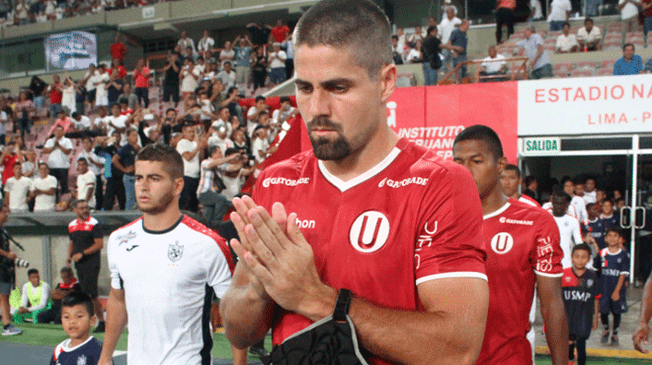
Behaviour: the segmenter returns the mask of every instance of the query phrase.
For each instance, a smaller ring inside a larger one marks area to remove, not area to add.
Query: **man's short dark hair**
[[[578,175],[572,179],[573,184],[576,185],[584,185],[585,181],[585,180],[584,176]]]
[[[626,48],[630,46],[634,49],[635,52],[635,45],[632,43],[627,43],[625,44],[624,44],[622,49],[623,49],[624,52]]]
[[[392,64],[391,37],[390,23],[384,12],[375,4],[368,0],[322,0],[314,5],[301,17],[296,26],[293,38],[293,45],[295,50],[304,45],[311,47],[322,45],[348,49],[355,63],[359,66],[366,69],[371,79],[375,80],[383,67]]]
[[[568,26],[570,29],[571,25],[567,20],[565,23],[564,21],[562,28],[566,26]]]
[[[60,273],[64,273],[65,272],[70,275],[73,276],[74,276],[74,273],[71,267],[65,266],[60,270]]]
[[[43,162],[39,162],[38,165],[39,169],[42,165],[44,165],[49,168],[48,164],[47,163],[42,161]]]
[[[585,250],[588,254],[590,258],[591,256],[591,249],[588,244],[584,243],[582,243],[574,246],[573,246],[571,255],[572,254],[573,254],[578,250]]]
[[[162,162],[166,170],[172,179],[180,178],[184,178],[184,164],[181,156],[174,147],[168,145],[156,144],[150,144],[139,152],[136,158],[136,161],[155,161]]]
[[[500,159],[504,156],[502,146],[500,139],[494,130],[489,127],[482,125],[474,125],[465,129],[456,136],[453,145],[466,140],[479,140],[484,141],[496,160]]]
[[[392,35],[391,39],[393,40],[397,40],[398,42],[399,39],[397,35]]]
[[[589,22],[594,23],[593,19],[589,17],[585,19],[584,24],[587,24]]]
[[[82,292],[78,291],[73,291],[67,295],[63,298],[61,304],[62,308],[67,307],[72,307],[78,305],[82,305],[87,311],[91,318],[94,314],[94,305],[92,300],[90,296]]]
[[[291,102],[291,100],[289,96],[281,96],[280,99],[280,103],[289,102]]]
[[[536,177],[530,175],[526,177],[525,176],[524,183],[526,187],[533,183],[533,182],[537,181]]]
[[[427,33],[425,34],[429,35],[430,35],[430,34],[433,30],[437,30],[437,27],[435,26],[429,26],[427,29]]]
[[[77,112],[73,112],[71,115],[71,117],[76,119],[76,118],[80,116],[81,115]]]
[[[613,206],[611,207],[615,206],[614,200],[610,198],[607,198],[603,200],[602,204],[607,203],[609,203]]]
[[[558,190],[553,193],[553,200],[555,196],[556,197],[561,197],[568,203],[572,202],[571,201],[571,198],[569,194],[568,194],[562,190]]]
[[[82,142],[86,140],[89,140],[92,144],[92,138],[90,136],[86,135],[81,138]]]
[[[226,157],[231,156],[229,155],[240,153],[240,150],[236,148],[227,148],[224,155]]]
[[[27,272],[28,277],[32,275],[33,274],[39,274],[39,271],[35,268],[31,268],[33,269],[29,269]]]
[[[73,208],[77,208],[78,205],[83,202],[86,202],[86,200],[82,199],[76,199],[71,202],[71,207]]]
[[[231,65],[231,62],[229,61],[225,61],[223,65],[224,66],[227,64]]]
[[[618,236],[623,237],[623,231],[619,226],[613,225],[606,230],[606,234],[608,234],[611,232],[613,232],[617,234]]]
[[[171,111],[175,112],[176,115],[177,112],[175,108],[168,108],[165,113],[167,116],[167,113]]]
[[[261,100],[266,102],[266,98],[264,96],[260,95],[258,95],[257,97],[256,95],[255,101],[256,103],[260,101],[261,101]]]
[[[230,95],[234,92],[232,91],[239,90],[237,87],[233,86],[229,87],[229,88],[227,92],[227,95]]]
[[[515,171],[518,178],[522,177],[521,176],[521,174],[520,170],[517,165],[511,164],[507,164],[504,170],[507,171]]]
[[[585,207],[587,211],[597,205],[595,204],[597,203],[590,203],[586,204],[586,207]]]
[[[79,159],[78,157],[77,163],[78,163],[82,162],[87,164],[88,166],[88,162],[85,157],[80,157]]]

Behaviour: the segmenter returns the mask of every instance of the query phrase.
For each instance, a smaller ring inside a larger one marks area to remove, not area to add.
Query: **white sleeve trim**
[[[416,286],[427,281],[439,279],[450,278],[461,278],[465,277],[470,278],[479,278],[488,281],[487,275],[482,273],[476,272],[451,272],[447,273],[437,274],[422,277],[416,280]]]
[[[563,272],[558,274],[552,274],[544,273],[534,270],[534,272],[538,275],[546,277],[561,277],[563,276]]]
[[[620,275],[626,274],[624,275],[628,275],[631,274],[627,271],[622,271],[621,270]]]

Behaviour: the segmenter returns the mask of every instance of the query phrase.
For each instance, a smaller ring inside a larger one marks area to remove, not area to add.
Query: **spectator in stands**
[[[29,88],[32,93],[34,106],[37,111],[42,109],[44,105],[44,98],[43,93],[47,87],[47,85],[42,79],[37,76],[33,76],[30,82]]]
[[[393,61],[395,65],[400,65],[404,63],[403,58],[403,50],[399,49],[398,45],[399,39],[397,35],[393,35],[391,39],[392,43],[392,55]]]
[[[235,52],[233,49],[233,45],[230,41],[226,41],[223,50],[219,53],[220,68],[224,68],[224,63],[227,61],[229,61],[232,66],[235,61]]]
[[[186,31],[182,31],[181,33],[181,37],[177,43],[177,44],[180,49],[185,51],[188,47],[190,47],[192,51],[193,55],[196,51],[195,45],[193,39],[192,39],[188,37]]]
[[[123,182],[123,174],[113,162],[113,156],[117,155],[121,140],[121,135],[118,131],[114,131],[109,137],[101,137],[97,146],[94,151],[97,156],[104,159],[104,175],[106,182],[106,187],[102,201],[103,201],[102,209],[106,211],[112,210],[115,203],[115,199],[117,198],[120,210],[124,210],[126,197]]]
[[[102,106],[109,107],[108,98],[108,89],[107,85],[110,81],[110,75],[106,72],[106,68],[104,64],[100,64],[97,68],[97,75],[93,78],[96,89],[96,106]]]
[[[118,102],[119,97],[122,95],[125,84],[123,80],[118,77],[118,69],[114,68],[111,72],[108,84],[107,85],[107,95],[109,107]]]
[[[81,113],[85,113],[86,92],[85,83],[83,79],[79,79],[77,82],[77,87],[74,89],[76,90],[75,94],[75,98],[76,110],[80,112]]]
[[[4,110],[0,110],[0,145],[4,146],[6,142],[6,125],[10,123],[10,121],[7,114]]]
[[[18,25],[22,25],[27,24],[30,22],[30,16],[29,7],[25,2],[25,0],[19,0],[16,2],[14,24]]]
[[[181,210],[188,210],[194,212],[198,212],[198,205],[197,192],[199,184],[200,170],[200,161],[203,160],[203,152],[207,145],[208,133],[204,133],[200,137],[197,132],[198,125],[188,123],[183,126],[183,137],[177,144],[176,149],[183,158],[184,168],[184,187],[181,194],[180,203]]]
[[[635,32],[639,21],[638,17],[639,13],[639,9],[642,5],[641,1],[629,0],[619,0],[618,5],[618,9],[621,14],[621,33],[624,40],[627,32]]]
[[[269,107],[266,103],[266,97],[260,95],[255,98],[255,105],[249,108],[247,112],[247,122],[246,126],[248,135],[251,136],[253,133],[254,129],[257,125],[257,122],[259,118],[260,113],[264,112],[268,112]]]
[[[252,70],[251,70],[253,82],[253,93],[259,88],[264,88],[267,76],[267,72],[268,66],[267,57],[265,53],[265,49],[263,47],[259,47],[252,56],[253,60],[251,66]]]
[[[396,36],[398,39],[397,46],[397,50],[401,55],[404,58],[406,54],[407,48],[407,42],[406,37],[407,37],[404,33],[404,28],[400,27],[398,27]],[[439,29],[443,29],[442,25]]]
[[[88,168],[93,174],[95,178],[95,199],[96,204],[91,206],[100,209],[103,205],[103,186],[102,175],[105,165],[105,160],[97,155],[94,151],[93,141],[91,137],[87,136],[82,138],[83,151],[79,153],[77,157],[78,159],[82,158],[87,161]],[[80,171],[80,167],[77,165],[77,171]],[[90,200],[85,199],[90,204]]]
[[[412,64],[422,63],[423,62],[421,50],[422,48],[422,42],[421,40],[417,40],[415,45],[414,46],[410,45],[409,47],[409,51],[406,57],[406,62]]]
[[[72,194],[74,200],[84,200],[88,205],[89,209],[95,209],[96,202],[94,194],[96,189],[95,184],[96,180],[95,175],[89,168],[88,161],[82,157],[77,160],[77,170],[78,174],[76,182],[76,189],[73,190]]]
[[[501,44],[503,42],[502,37],[502,30],[503,24],[507,26],[507,40],[514,32],[514,24],[515,22],[514,11],[516,7],[516,0],[497,0],[496,21],[496,38],[497,44]]]
[[[463,63],[467,60],[467,52],[468,39],[467,34],[470,24],[468,19],[464,19],[457,29],[453,31],[447,44],[441,46],[451,51],[452,55],[453,67]],[[463,64],[458,71],[458,79],[460,80],[466,76],[467,66]]]
[[[600,51],[601,49],[602,34],[599,28],[594,26],[594,22],[591,18],[587,18],[584,23],[584,27],[583,27],[578,30],[577,39],[579,46],[580,50],[589,51]]]
[[[427,36],[422,45],[421,51],[423,59],[423,64],[422,64],[426,86],[437,85],[438,72],[441,67],[442,63],[440,55],[440,51],[442,48],[442,44],[438,37],[438,31],[437,26],[429,26],[427,29]]]
[[[62,108],[67,108],[68,112],[72,113],[77,111],[76,106],[76,83],[72,80],[66,71],[64,74],[64,79],[62,89]]]
[[[95,81],[96,83],[95,77],[100,73],[98,73],[94,64],[90,64],[88,71],[85,74],[83,78],[86,88],[86,98],[92,109],[95,107],[96,93],[96,88]]]
[[[21,137],[24,137],[25,133],[30,133],[31,129],[31,119],[34,114],[35,110],[33,102],[29,99],[26,91],[21,91],[19,95],[19,99],[14,108],[17,122]]]
[[[50,288],[49,284],[40,280],[40,275],[37,269],[32,268],[28,270],[28,282],[23,285],[21,292],[21,302],[16,314],[15,317],[22,317],[27,314],[34,320],[34,323],[38,323],[38,315],[48,306],[50,295]]]
[[[245,35],[243,39],[241,35],[238,35],[233,43],[237,47],[234,47],[236,63],[237,84],[244,84],[244,88],[248,87],[251,62],[252,44],[247,35]]]
[[[252,149],[252,153],[255,159],[255,163],[259,165],[263,162],[272,154],[277,150],[277,146],[270,147],[268,139],[269,127],[264,125],[259,124],[255,127],[253,135]],[[264,112],[261,113],[267,113],[265,110]]]
[[[122,105],[126,106],[126,109],[130,110],[134,110],[138,103],[138,99],[136,95],[132,90],[131,84],[125,83],[123,86],[122,93],[118,99],[117,104],[120,104],[120,108],[122,111]]]
[[[550,23],[550,31],[557,31],[562,30],[564,23],[568,21],[569,18],[572,11],[570,0],[552,0],[549,8],[548,17],[547,21]]]
[[[544,48],[544,43],[542,37],[536,33],[533,25],[528,25],[525,29],[525,35],[526,39],[517,43],[517,46],[523,49],[529,60],[530,72],[530,78],[533,79],[552,78],[552,66],[550,63],[548,55]]]
[[[8,179],[14,176],[13,167],[16,163],[21,163],[24,159],[21,149],[17,148],[15,141],[9,141],[4,149],[0,158],[3,164],[2,177],[2,185],[5,186]]]
[[[584,17],[594,17],[599,15],[598,12],[598,7],[602,4],[603,0],[584,0],[583,2],[586,10],[584,15],[586,16]]]
[[[272,118],[277,124],[281,125],[293,116],[299,113],[298,109],[293,107],[292,106],[290,98],[287,96],[281,96],[280,101],[281,105],[279,109],[273,111]]]
[[[480,75],[487,78],[481,79],[481,82],[490,82],[503,81],[506,79],[503,77],[499,77],[502,75],[506,75],[508,68],[507,63],[505,60],[506,58],[502,55],[497,53],[496,47],[492,45],[488,49],[488,57],[485,58],[480,66]]]
[[[539,0],[530,0],[530,7],[531,11],[529,20],[532,21],[538,21],[543,19],[543,11],[541,3]]]
[[[242,124],[245,120],[243,114],[243,110],[241,106],[240,106],[238,102],[240,99],[240,95],[239,91],[236,87],[232,87],[227,90],[227,94],[228,96],[225,102],[232,116],[237,116],[241,123]]]
[[[280,43],[284,41],[287,37],[288,34],[290,34],[290,30],[288,26],[284,24],[283,20],[282,19],[278,19],[276,23],[276,26],[271,30],[271,34],[275,41]]]
[[[22,175],[28,178],[33,179],[37,168],[36,154],[34,150],[26,150],[22,152],[26,158],[22,165]]]
[[[562,30],[562,34],[557,37],[555,49],[555,53],[570,53],[577,52],[579,45],[576,37],[574,34],[570,34],[570,22],[565,22]]]
[[[285,81],[287,77],[286,75],[285,62],[287,58],[285,51],[281,50],[281,46],[280,42],[273,42],[273,50],[268,56],[268,62],[270,70],[270,87],[274,88],[273,87]]]
[[[613,75],[632,75],[639,74],[643,72],[643,65],[641,56],[635,54],[635,47],[632,43],[628,43],[623,46],[623,57],[615,63],[614,68]]]
[[[184,101],[188,99],[194,92],[198,85],[198,81],[200,77],[199,70],[195,69],[194,61],[191,59],[185,59],[185,64],[182,69],[180,75],[182,81],[181,84],[181,93],[182,91]]]
[[[281,47],[285,50],[287,58],[285,62],[286,68],[286,75],[288,79],[294,77],[294,52],[292,38],[292,34],[291,32],[287,34],[285,40],[281,43]]]
[[[230,163],[237,162],[241,157],[248,158],[235,153],[229,158],[224,158],[221,149],[217,146],[212,146],[208,149],[210,157],[201,162],[201,173],[199,185],[197,192],[199,201],[202,206],[202,215],[208,226],[214,229],[221,223],[224,216],[231,206],[231,202],[227,200],[225,196],[220,193],[225,187],[220,175],[219,168],[230,168]]]
[[[116,35],[113,42],[110,46],[110,51],[111,57],[112,59],[116,59],[120,61],[124,61],[124,58],[127,52],[127,49],[125,45],[120,39],[121,38],[119,33],[116,33]]]
[[[40,161],[38,169],[40,174],[34,179],[30,189],[30,193],[27,200],[34,200],[34,212],[55,212],[56,200],[55,194],[57,189],[57,179],[53,176],[49,174],[49,169],[47,163]]]
[[[233,71],[231,61],[225,61],[223,70],[216,75],[216,79],[220,80],[224,86],[229,88],[235,86],[237,81],[237,72]]]
[[[644,22],[644,28],[645,32],[649,37],[649,32],[652,31],[652,0],[642,0],[641,12],[642,11],[643,12]]]
[[[440,24],[441,32],[441,40],[442,44],[448,44],[452,33],[463,21],[455,16],[456,12],[454,8],[450,6],[446,8],[446,16]],[[444,57],[444,64],[443,66],[447,72],[449,69],[449,65],[452,61],[452,52],[447,48],[443,48],[442,53]],[[400,38],[399,41],[400,44]]]
[[[199,52],[204,59],[209,59],[212,55],[212,51],[215,44],[214,39],[210,35],[208,30],[204,30],[203,37],[198,41],[197,48]]]
[[[71,131],[73,127],[73,122],[71,118],[67,114],[65,110],[60,110],[57,114],[57,118],[55,122],[48,132],[48,136],[53,136],[54,132],[57,127],[62,127],[65,134]]]
[[[52,301],[52,305],[50,309],[40,312],[37,317],[38,323],[48,323],[61,324],[61,300],[68,294],[74,291],[81,291],[81,288],[71,268],[66,266],[61,269],[61,283],[58,283],[56,287],[52,290],[50,294]]]
[[[135,82],[135,93],[138,99],[138,103],[142,106],[144,101],[144,107],[147,108],[149,107],[149,80],[150,74],[149,61],[145,62],[144,58],[137,61],[137,63],[133,75]]]
[[[220,125],[215,129],[214,127],[215,134],[208,139],[207,144],[210,147],[216,146],[222,151],[221,155],[223,156],[227,149],[235,147],[234,143],[229,137],[228,129],[226,125]]]
[[[27,196],[32,184],[32,180],[22,175],[22,167],[20,162],[16,162],[13,167],[14,176],[7,180],[4,186],[4,204],[9,207],[12,212],[17,213],[24,213],[28,212]]]
[[[258,47],[266,45],[269,39],[272,28],[273,29],[270,25],[259,22],[253,22],[246,25],[247,30],[251,33],[251,42],[254,47]]]
[[[409,36],[407,40],[407,41],[412,47],[416,47],[416,42],[420,40],[423,44],[426,34],[424,34],[422,29],[421,26],[415,26],[414,33]]]
[[[650,58],[645,64],[644,68],[643,73],[648,73],[646,74],[652,73],[652,58]],[[0,119],[1,121],[1,117]],[[1,135],[0,137],[1,139]]]
[[[134,174],[135,168],[135,159],[137,154],[140,149],[138,142],[139,137],[137,129],[127,129],[127,139],[128,143],[121,147],[113,157],[112,160],[117,169],[123,173],[123,181],[125,192],[126,201],[125,206],[125,210],[133,210],[135,205],[135,178]],[[113,204],[113,199],[110,199],[110,203]]]
[[[221,126],[227,127],[227,133],[229,137],[232,133],[232,126],[230,122],[230,117],[231,117],[229,109],[227,106],[221,106],[217,111],[218,115],[218,119],[212,123],[212,126],[215,131]]]
[[[241,157],[237,162],[235,161],[231,163],[229,168],[222,172],[222,181],[224,182],[225,188],[222,192],[229,202],[235,197],[239,195],[243,186],[246,181],[247,176],[251,175],[256,170],[256,165],[249,166],[249,160]],[[234,155],[242,156],[241,152],[236,148],[231,149],[227,149],[225,156],[228,159],[233,158]]]
[[[57,180],[61,187],[61,194],[65,194],[69,192],[68,185],[68,171],[70,167],[70,157],[69,155],[73,148],[73,145],[70,139],[64,137],[64,128],[61,126],[57,126],[54,130],[54,137],[48,139],[43,148],[42,152],[48,154],[48,164],[51,173]]]

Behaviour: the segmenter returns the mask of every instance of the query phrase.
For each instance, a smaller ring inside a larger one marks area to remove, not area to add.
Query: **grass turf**
[[[15,326],[23,330],[22,335],[12,336],[0,336],[0,342],[44,346],[53,348],[61,342],[68,338],[63,330],[61,325],[43,324],[15,324]],[[232,359],[231,348],[229,342],[222,333],[215,333],[212,354],[213,358],[220,359]],[[127,329],[121,336],[115,350],[126,351],[127,347]],[[271,339],[269,335],[266,338],[266,348],[271,350]],[[100,341],[103,341],[104,334],[91,334]]]

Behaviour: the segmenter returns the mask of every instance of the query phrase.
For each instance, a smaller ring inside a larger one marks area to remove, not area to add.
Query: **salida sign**
[[[561,142],[560,138],[527,138],[523,140],[521,155],[529,156],[538,155],[554,155],[559,153],[561,146]]]

